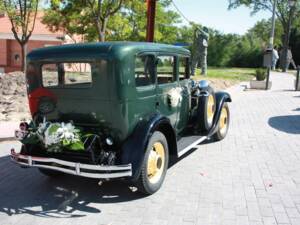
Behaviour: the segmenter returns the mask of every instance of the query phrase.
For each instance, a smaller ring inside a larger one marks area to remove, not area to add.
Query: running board
[[[207,139],[207,136],[185,136],[187,137],[183,137],[177,142],[178,152],[177,154],[179,158],[180,157],[192,149],[199,144]]]

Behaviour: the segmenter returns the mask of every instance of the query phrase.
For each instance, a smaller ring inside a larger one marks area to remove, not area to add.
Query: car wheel
[[[64,173],[58,171],[42,168],[38,168],[40,172],[44,175],[48,176],[49,177],[54,177],[52,178],[62,176]]]
[[[210,86],[207,91],[208,92],[208,96],[202,96],[199,98],[198,107],[198,113],[197,111],[198,116],[197,127],[198,125],[200,131],[203,132],[209,131],[213,124],[213,117],[214,119],[216,100],[215,95],[212,88]]]
[[[159,190],[164,180],[166,173],[168,165],[169,157],[168,148],[168,144],[166,139],[163,133],[158,131],[154,132],[149,141],[144,158],[142,166],[141,171],[137,184],[138,190],[148,195],[152,194]]]
[[[227,134],[230,122],[230,113],[229,108],[227,103],[224,103],[224,104],[222,108],[220,117],[218,125],[218,129],[216,133],[215,133],[213,137],[215,141],[219,141],[225,138]]]

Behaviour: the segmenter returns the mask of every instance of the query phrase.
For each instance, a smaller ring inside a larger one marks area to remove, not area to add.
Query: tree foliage
[[[254,14],[262,10],[268,10],[272,12],[274,2],[276,5],[276,12],[275,10],[276,15],[282,26],[283,30],[283,57],[281,57],[281,64],[284,71],[286,70],[287,58],[287,53],[289,45],[290,32],[294,21],[300,13],[300,7],[299,2],[298,0],[294,0],[295,4],[294,6],[290,5],[289,0],[275,0],[277,1],[271,0],[229,0],[229,9],[236,8],[243,5],[252,9],[252,14]]]
[[[66,1],[51,0],[50,8],[46,12],[43,22],[53,31],[62,30],[66,32],[70,36],[79,35],[83,36],[86,41],[119,40],[144,41],[146,34],[146,26],[147,22],[146,15],[146,4],[144,1],[136,0],[104,0],[100,1],[82,0],[64,0]],[[170,43],[176,40],[178,34],[175,24],[180,22],[180,17],[176,12],[166,9],[170,4],[170,0],[164,0],[157,2],[155,30],[155,41]],[[99,11],[100,2],[102,5]]]
[[[267,20],[266,19],[262,19],[262,20],[257,22],[253,27],[248,30],[247,34],[249,35],[253,35],[253,36],[258,38],[258,39],[261,43],[261,47],[263,48],[267,48],[269,43],[270,34],[271,28],[271,19]],[[279,20],[276,20],[275,27],[275,33],[274,42],[274,46],[282,46],[283,30],[282,26]]]
[[[50,8],[46,12],[43,21],[52,31],[62,30],[71,37],[74,37],[74,35],[79,35],[83,36],[87,40],[92,40],[105,41],[105,35],[106,35],[109,18],[113,16],[119,11],[121,7],[125,0],[67,0],[63,1],[55,0],[50,0]]]

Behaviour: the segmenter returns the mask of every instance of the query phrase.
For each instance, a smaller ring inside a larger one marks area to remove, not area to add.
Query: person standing
[[[275,46],[272,51],[272,70],[275,70],[276,68],[277,62],[279,58],[278,52]]]
[[[297,69],[297,68],[293,59],[292,50],[291,52],[291,47],[288,48],[287,57],[287,62],[286,69],[288,70],[291,63],[293,67],[295,69]]]
[[[202,29],[198,27],[197,27],[195,31],[195,35],[194,39],[193,50],[192,62],[191,69],[192,75],[194,75],[199,62],[200,62],[201,68],[201,73],[202,75],[206,75],[207,71],[207,52],[209,35],[208,32],[208,28],[205,27]]]

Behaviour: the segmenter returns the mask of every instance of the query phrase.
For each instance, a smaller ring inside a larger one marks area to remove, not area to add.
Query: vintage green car
[[[85,151],[70,151],[52,152],[42,151],[41,147],[24,143],[19,154],[12,148],[11,155],[12,160],[26,167],[38,167],[42,173],[51,176],[66,173],[90,178],[105,179],[120,178],[133,182],[139,190],[147,194],[151,194],[155,192],[161,187],[167,171],[170,156],[179,157],[187,152],[206,139],[222,140],[226,135],[228,130],[230,117],[227,102],[231,102],[231,97],[226,92],[215,92],[206,81],[196,82],[190,79],[190,52],[183,48],[169,45],[152,43],[118,42],[79,44],[42,48],[33,51],[27,55],[27,84],[30,109],[34,123],[38,124],[45,120],[55,122],[72,122],[75,126],[93,135],[87,136],[84,142]]]

